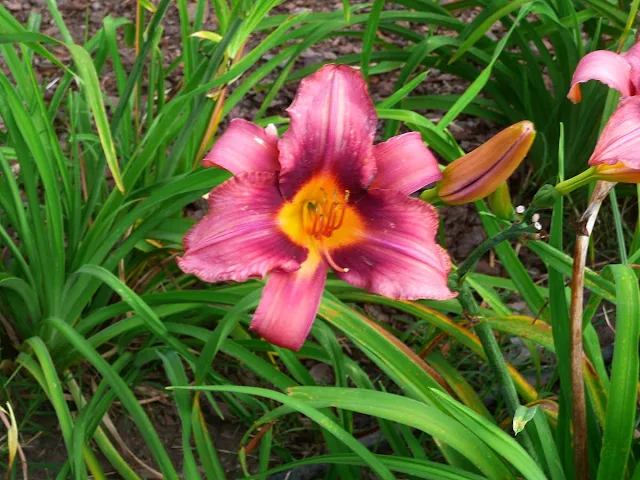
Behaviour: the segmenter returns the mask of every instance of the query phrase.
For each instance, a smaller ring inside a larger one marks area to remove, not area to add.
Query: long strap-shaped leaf
[[[443,413],[441,409],[407,398],[390,393],[348,388],[305,387],[290,388],[290,396],[304,401],[315,408],[331,406],[383,418],[416,428],[429,434],[446,443],[469,459],[484,474],[493,479],[513,478],[497,455],[465,425]],[[505,459],[509,452],[499,452]],[[443,392],[442,397],[451,398]],[[526,478],[545,478],[532,476]]]
[[[226,385],[220,386],[178,387],[169,387],[177,389],[182,388],[189,390],[197,390],[219,392],[226,392],[246,394],[259,396],[271,399],[281,403],[303,414],[318,424],[324,429],[328,431],[346,445],[351,448],[354,453],[358,454],[375,473],[383,480],[392,480],[395,478],[391,471],[354,437],[327,416],[306,402],[298,398],[293,398],[284,394],[270,390],[261,388]]]
[[[428,321],[449,334],[482,358],[486,358],[480,342],[476,336],[469,330],[457,324],[441,313],[416,302],[398,301],[388,299],[374,295],[363,293],[339,295],[343,299],[353,301],[365,301],[368,303],[376,303],[389,305],[393,307]],[[538,395],[536,391],[513,366],[508,364],[507,367],[514,380],[517,389],[520,394],[527,402],[531,402],[537,399]],[[328,318],[326,319],[339,328],[343,329],[349,327],[349,322],[338,318],[334,319]],[[323,317],[323,305],[319,314]],[[426,397],[430,397],[427,392]],[[346,333],[350,334],[348,330]]]
[[[615,279],[617,304],[616,317],[616,330],[610,386],[604,428],[604,434],[598,473],[598,480],[624,478],[634,432],[640,363],[638,348],[640,336],[640,292],[638,286],[638,280],[634,272],[629,266],[621,265],[609,266]]]
[[[178,480],[178,476],[165,449],[154,427],[133,393],[122,378],[112,368],[91,346],[87,340],[83,338],[69,325],[57,318],[50,318],[47,322],[64,336],[69,343],[83,355],[100,373],[107,381],[117,394],[123,405],[127,409],[139,428],[142,436],[145,440],[165,477],[171,480]]]

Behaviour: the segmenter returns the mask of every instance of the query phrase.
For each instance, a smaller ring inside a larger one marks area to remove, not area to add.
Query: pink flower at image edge
[[[624,53],[620,54],[606,50],[598,50],[585,55],[579,62],[572,78],[570,90],[567,96],[574,103],[580,103],[582,96],[579,84],[592,80],[597,80],[619,91],[625,97],[637,95],[640,90],[640,42]]]

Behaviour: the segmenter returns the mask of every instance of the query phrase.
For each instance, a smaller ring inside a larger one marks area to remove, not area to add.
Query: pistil
[[[338,266],[334,259],[332,257],[329,250],[322,239],[319,241],[322,253],[325,259],[334,271],[339,271],[337,272],[345,273],[349,272],[349,268],[343,267]]]

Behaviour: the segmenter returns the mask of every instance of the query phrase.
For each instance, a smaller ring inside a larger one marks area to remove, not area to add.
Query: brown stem
[[[583,316],[583,295],[586,260],[590,239],[601,204],[615,183],[598,181],[595,186],[591,199],[578,224],[574,254],[573,272],[571,282],[570,333],[570,361],[572,398],[574,457],[577,480],[589,480],[588,462],[586,406],[583,370],[584,363],[582,322]]]

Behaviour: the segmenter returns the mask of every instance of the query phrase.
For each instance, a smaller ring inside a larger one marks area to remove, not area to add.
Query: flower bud
[[[598,180],[602,180],[610,182],[633,183],[640,183],[640,170],[628,167],[623,162],[619,162],[613,165],[601,164],[596,166],[594,175]]]
[[[537,209],[546,208],[552,207],[561,195],[561,193],[553,186],[548,184],[544,184],[535,194],[531,205]]]
[[[507,183],[503,183],[492,193],[488,197],[489,207],[496,217],[505,220],[512,220],[514,215],[514,208],[511,199],[509,189]]]
[[[448,165],[443,172],[443,178],[438,187],[439,197],[446,203],[456,205],[472,202],[486,197],[496,190],[504,183],[520,164],[530,149],[536,134],[533,123],[527,121],[522,121],[503,130],[479,147]]]

